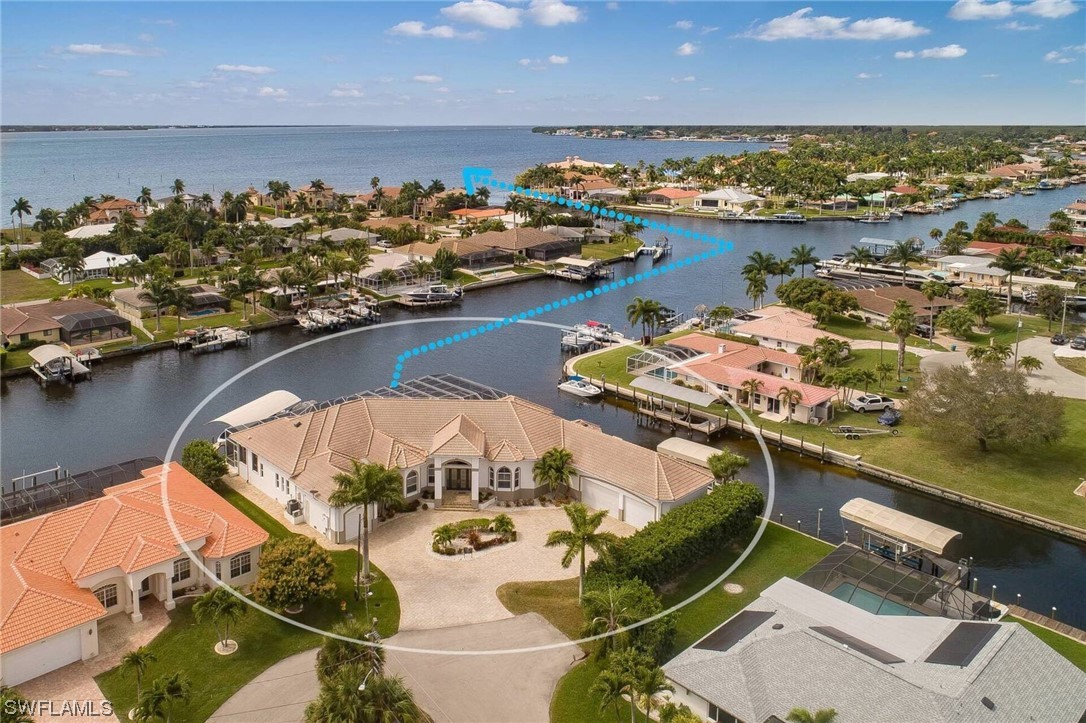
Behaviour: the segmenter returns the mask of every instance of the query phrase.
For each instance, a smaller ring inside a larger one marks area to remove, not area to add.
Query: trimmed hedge
[[[757,486],[739,482],[716,487],[713,492],[672,510],[659,521],[651,522],[630,537],[622,539],[613,547],[608,555],[593,562],[590,568],[596,572],[628,578],[637,578],[654,587],[673,579],[681,571],[736,540],[749,530],[764,508],[764,498]]]

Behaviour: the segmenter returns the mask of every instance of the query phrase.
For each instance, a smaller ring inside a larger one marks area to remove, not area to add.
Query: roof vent
[[[996,705],[992,700],[987,697],[982,697],[981,701],[984,706],[990,710],[996,710]]]
[[[300,420],[296,420],[293,422],[293,426],[296,428],[300,427],[301,426],[301,422]]]
[[[772,629],[776,630],[780,630],[784,628],[784,625],[780,623],[775,623],[772,627]]]

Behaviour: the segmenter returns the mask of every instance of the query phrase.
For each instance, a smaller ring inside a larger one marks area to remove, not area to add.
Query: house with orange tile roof
[[[269,534],[178,464],[142,470],[143,478],[106,489],[99,499],[0,527],[0,677],[5,685],[14,685],[98,654],[98,621],[113,615],[128,614],[134,623],[142,620],[141,605],[157,603],[172,611],[176,592],[222,583],[238,588],[255,580],[261,548]]]
[[[797,353],[801,346],[813,346],[818,339],[824,337],[846,342],[850,340],[842,336],[816,328],[815,320],[810,314],[785,307],[776,305],[762,308],[750,313],[751,319],[741,320],[733,326],[733,332],[738,335],[756,339],[761,346],[768,346],[792,353]]]
[[[483,493],[492,494],[501,502],[532,500],[549,490],[533,476],[533,465],[547,450],[558,447],[571,451],[575,470],[570,492],[594,509],[606,509],[614,516],[638,528],[659,518],[669,510],[704,493],[711,478],[707,470],[604,433],[599,427],[582,421],[569,421],[534,403],[510,395],[495,399],[395,398],[361,396],[319,405],[316,411],[280,416],[226,433],[226,457],[239,476],[283,505],[298,504],[306,522],[335,543],[357,539],[362,509],[332,506],[328,501],[336,488],[334,475],[352,469],[352,460],[386,465],[401,474],[404,499],[432,499],[435,507],[477,508]]]
[[[643,199],[643,203],[654,205],[661,205],[670,207],[677,206],[690,206],[702,193],[696,190],[687,190],[669,187],[662,187],[644,194]]]

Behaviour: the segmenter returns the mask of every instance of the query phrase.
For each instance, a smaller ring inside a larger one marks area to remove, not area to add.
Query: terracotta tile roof
[[[947,307],[959,306],[960,302],[941,297],[935,297],[931,305],[923,294],[911,288],[898,286],[890,286],[871,289],[861,289],[845,291],[857,299],[860,305],[861,309],[884,316],[888,315],[894,310],[896,300],[903,299],[909,303],[915,313],[927,316],[933,307],[936,313]]]
[[[127,199],[119,198],[94,204],[93,208],[99,211],[117,210],[118,211],[139,209],[140,205],[133,201]]]
[[[966,253],[970,250],[997,253],[1003,249],[1016,250],[1029,250],[1028,246],[1016,243],[1006,243],[982,241],[972,241],[969,245],[965,247]]]
[[[813,345],[818,338],[827,337],[843,341],[849,341],[845,337],[826,331],[815,328],[808,315],[787,310],[775,315],[740,324],[735,327],[736,333],[773,340],[778,340],[801,345]]]
[[[450,216],[477,219],[493,218],[503,216],[508,213],[504,208],[469,208],[457,209],[450,212]]]
[[[51,329],[59,329],[62,325],[57,321],[58,317],[76,313],[102,310],[106,307],[81,299],[70,299],[38,304],[33,304],[16,307],[10,306],[0,307],[0,329],[4,335],[11,336],[26,333],[33,333]]]
[[[102,498],[0,528],[0,651],[4,653],[103,616],[104,610],[90,590],[78,586],[79,579],[115,569],[120,573],[134,572],[183,555],[169,523],[162,499],[161,467],[143,470],[144,478],[106,489]],[[186,543],[194,545],[205,559],[227,557],[265,542],[269,534],[177,464],[167,466],[166,489],[174,522]]]
[[[733,389],[741,389],[742,383],[753,378],[763,383],[758,393],[775,398],[782,388],[786,387],[800,392],[802,396],[802,403],[810,407],[834,398],[838,394],[834,390],[779,377],[745,368],[730,366],[713,359],[696,360],[672,367],[676,371],[689,373],[693,376]]]
[[[452,251],[461,257],[467,257],[489,251],[489,247],[480,244],[475,241],[476,236],[465,239],[444,238],[432,243],[423,241],[418,241],[392,249],[395,253],[433,258],[440,249],[444,248]]]
[[[699,333],[694,333],[669,341],[670,344],[717,356],[728,361],[728,365],[749,368],[766,361],[797,368],[800,364],[800,356],[777,349],[752,345],[734,341],[728,341]]]
[[[554,233],[530,227],[522,227],[503,231],[491,231],[471,236],[469,240],[473,243],[484,247],[515,251],[554,243],[558,243],[568,240],[559,237]]]
[[[362,222],[363,228],[375,231],[384,228],[397,228],[402,225],[407,224],[417,229],[427,232],[433,227],[430,224],[413,219],[407,216],[399,216],[395,217],[390,217],[370,218]]]
[[[230,438],[284,470],[293,470],[299,484],[326,499],[336,489],[331,476],[350,467],[350,459],[384,464],[402,469],[419,465],[431,454],[484,456],[497,462],[539,458],[548,448],[565,447],[573,453],[575,466],[582,475],[606,481],[650,500],[677,500],[704,486],[710,477],[704,469],[686,463],[664,462],[655,452],[606,434],[597,427],[563,419],[547,409],[513,396],[497,400],[463,400],[362,398],[332,407],[337,413],[318,418],[318,412],[274,420],[232,433]],[[313,425],[333,426],[312,453],[302,454],[303,442]]]
[[[661,196],[671,200],[677,200],[681,199],[694,198],[702,194],[696,190],[686,190],[667,187],[663,187],[646,193],[645,196]]]

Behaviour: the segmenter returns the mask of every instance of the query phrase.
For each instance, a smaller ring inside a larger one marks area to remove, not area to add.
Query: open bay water
[[[193,170],[165,173],[167,184],[180,175],[195,192],[206,190],[194,179],[241,178],[232,189],[278,177],[300,186],[316,176],[340,188],[367,188],[371,174],[389,184],[413,178],[458,182],[463,164],[492,167],[495,178],[508,180],[528,166],[575,154],[589,160],[634,162],[724,151],[709,143],[598,141],[541,136],[524,129],[406,129],[397,133],[368,133],[378,141],[358,141],[369,129],[228,129],[218,130],[4,135],[3,193],[26,196],[39,208],[33,193],[57,193],[52,205],[65,206],[87,193],[133,193],[105,182],[106,169],[155,168],[149,158],[167,159]],[[43,389],[27,377],[0,383],[0,474],[5,478],[58,465],[76,472],[145,455],[163,456],[172,433],[194,406],[217,386],[252,363],[311,338],[290,327],[255,334],[251,347],[203,356],[169,351],[109,361],[96,367],[93,382]],[[1059,619],[1086,628],[1086,548],[1009,522],[786,453],[776,454],[777,508],[786,523],[812,533],[822,507],[821,537],[839,542],[847,528],[836,512],[851,497],[864,497],[964,532],[946,551],[949,558],[974,556],[982,593],[998,585],[997,599],[1006,602],[1020,592],[1025,606],[1044,613],[1057,606]],[[870,226],[844,222],[814,222],[801,225],[743,224],[685,219],[673,223],[735,242],[736,250],[643,284],[630,286],[545,315],[541,320],[573,324],[590,318],[609,322],[632,336],[623,308],[636,295],[651,297],[689,314],[697,304],[746,306],[739,270],[748,252],[761,250],[783,255],[802,242],[816,247],[819,257],[842,252],[864,236],[926,238],[931,227],[947,228],[959,219],[973,224],[984,210],[1035,225],[1085,192],[1075,187],[998,201],[974,201],[942,216],[911,217],[885,225]],[[400,351],[478,324],[451,320],[447,323],[378,327],[285,356],[247,376],[206,407],[183,438],[214,437],[222,428],[209,420],[268,391],[287,388],[305,399],[322,400],[386,385]],[[404,378],[439,372],[459,374],[541,403],[565,417],[597,423],[607,432],[653,448],[667,435],[635,425],[631,410],[609,403],[589,403],[556,391],[563,359],[556,329],[515,325],[410,361]],[[585,289],[553,278],[470,292],[459,306],[429,313],[386,309],[386,320],[465,316],[505,317]],[[33,181],[31,172],[39,165],[81,174],[80,157],[101,175],[82,192],[53,177],[54,186]],[[343,182],[306,157],[304,146],[344,148],[345,158],[332,164],[343,172]],[[346,158],[359,143],[385,152],[388,172]],[[674,237],[674,260],[705,250],[704,243]],[[649,258],[615,266],[620,277],[651,268]],[[719,442],[759,459],[750,442],[728,437]],[[745,476],[764,486],[765,470],[754,460]],[[22,146],[28,136],[48,137],[46,145]],[[291,158],[304,158],[293,172]]]

